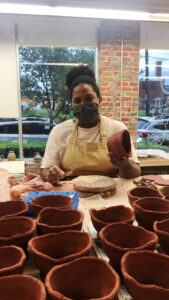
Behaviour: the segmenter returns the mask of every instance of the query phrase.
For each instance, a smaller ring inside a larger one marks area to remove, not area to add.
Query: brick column
[[[122,89],[122,109],[121,113],[122,117],[121,121],[127,126],[132,136],[135,143],[136,143],[138,107],[139,87],[139,60],[140,50],[139,39],[140,29],[139,22],[131,21],[116,21],[102,21],[101,23],[99,35],[100,45],[100,61],[99,65],[100,77],[100,88],[102,97],[101,110],[102,114],[118,120],[120,120],[120,79],[121,57],[121,46],[122,34],[123,36],[123,58]]]

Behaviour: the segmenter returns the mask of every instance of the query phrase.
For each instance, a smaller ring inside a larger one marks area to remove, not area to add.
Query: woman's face
[[[80,104],[89,103],[98,103],[99,105],[99,99],[96,93],[91,85],[87,84],[81,83],[73,89],[72,98],[72,106],[76,106]]]

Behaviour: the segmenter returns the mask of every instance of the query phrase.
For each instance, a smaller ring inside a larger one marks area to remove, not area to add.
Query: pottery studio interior
[[[169,0],[93,0],[0,0],[0,198],[0,300],[150,300],[169,300]]]

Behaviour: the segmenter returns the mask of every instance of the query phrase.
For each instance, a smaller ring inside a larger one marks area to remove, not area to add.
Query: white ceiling
[[[108,8],[113,9],[132,10],[136,10],[152,12],[165,13],[169,12],[169,0],[116,0],[66,0],[0,0],[0,3],[10,3],[15,4],[13,3],[28,4],[40,5],[61,6],[66,6],[71,7],[69,6],[81,7],[98,8],[102,8],[106,9]]]

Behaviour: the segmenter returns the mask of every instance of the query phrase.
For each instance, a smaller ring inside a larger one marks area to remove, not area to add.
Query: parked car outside
[[[137,139],[138,143],[139,141],[143,141],[155,144],[164,144],[164,143],[168,144],[169,142],[169,117],[165,116],[164,115],[162,119],[160,116],[157,116],[153,117],[139,117],[138,120],[138,124]]]
[[[50,132],[51,128],[50,124],[50,120],[46,118],[36,117],[24,117],[23,116],[22,121],[23,140],[34,141],[38,142],[45,141],[46,141]],[[16,119],[11,119],[13,120],[8,120],[0,121],[0,141],[18,140],[19,139],[18,126],[18,120]],[[53,127],[58,123],[54,122]]]

